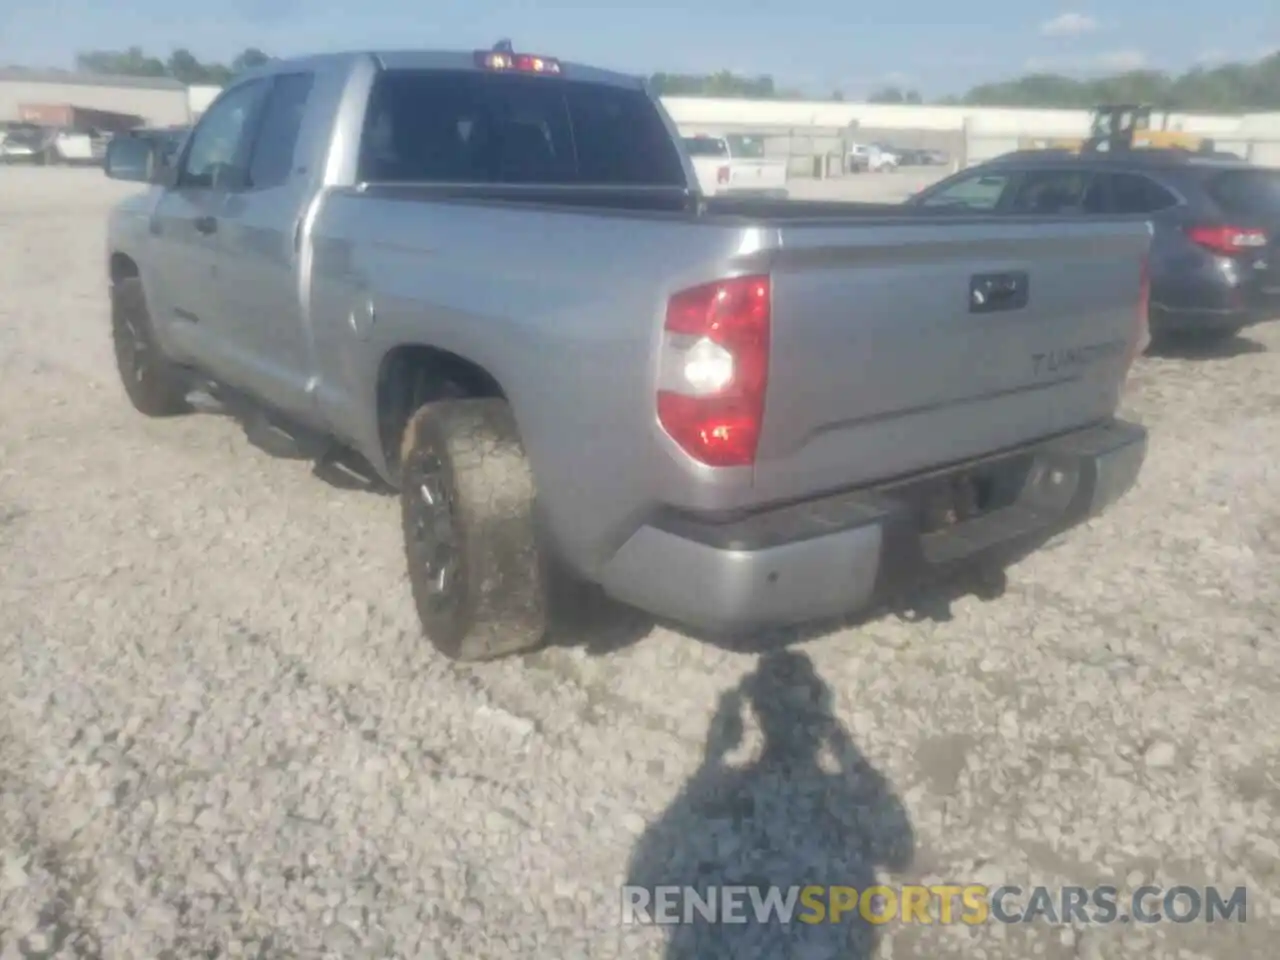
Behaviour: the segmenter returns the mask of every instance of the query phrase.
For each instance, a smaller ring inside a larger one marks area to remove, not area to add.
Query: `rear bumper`
[[[1003,566],[1108,507],[1133,486],[1145,457],[1147,437],[1145,429],[1117,420],[1036,445],[890,485],[793,505],[725,523],[708,523],[679,516],[641,526],[602,570],[601,585],[613,596],[653,614],[702,630],[718,632],[798,624],[853,615],[932,575],[977,563]],[[969,476],[995,477],[1010,488],[1006,503],[974,518],[937,531],[927,524],[924,502],[956,479]]]

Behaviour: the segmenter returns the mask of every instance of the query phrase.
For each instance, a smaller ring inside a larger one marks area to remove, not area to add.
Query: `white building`
[[[187,86],[173,79],[85,75],[61,71],[41,71],[8,68],[0,70],[0,121],[18,121],[20,106],[32,104],[68,104],[78,107],[142,116],[148,125],[164,126],[189,123],[190,115]]]

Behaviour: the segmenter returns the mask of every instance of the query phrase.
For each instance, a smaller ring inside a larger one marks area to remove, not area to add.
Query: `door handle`
[[[202,216],[195,219],[193,224],[196,231],[203,235],[211,235],[217,232],[217,219],[212,216]]]
[[[1021,309],[1027,305],[1029,293],[1028,275],[1024,272],[973,275],[970,280],[969,312],[974,313],[983,313]]]

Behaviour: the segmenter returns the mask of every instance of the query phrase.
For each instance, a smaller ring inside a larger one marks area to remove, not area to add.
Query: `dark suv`
[[[1113,153],[1081,154],[1051,151],[1028,151],[1010,154],[964,170],[914,195],[908,204],[1014,214],[1148,214],[1153,225],[1151,260],[1151,323],[1153,336],[1178,333],[1207,338],[1227,338],[1249,325],[1280,317],[1280,171],[1231,160],[1165,150],[1137,150]]]

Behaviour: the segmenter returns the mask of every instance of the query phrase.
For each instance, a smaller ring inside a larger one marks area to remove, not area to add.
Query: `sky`
[[[778,84],[823,97],[838,89],[851,99],[888,84],[918,89],[926,98],[962,93],[975,84],[1043,70],[1084,76],[1143,66],[1175,71],[1235,59],[1254,60],[1280,48],[1280,1],[1234,0],[1228,17],[1218,5],[1187,0],[1093,0],[1093,5],[1049,0],[921,0],[898,4],[860,4],[851,0],[701,0],[700,4],[665,0],[441,0],[149,0],[0,0],[0,65],[70,67],[78,51],[139,46],[159,57],[186,46],[200,59],[226,61],[249,45],[280,56],[346,49],[485,49],[501,38],[511,38],[516,49],[634,73],[669,72],[704,73],[722,69],[773,76]]]

